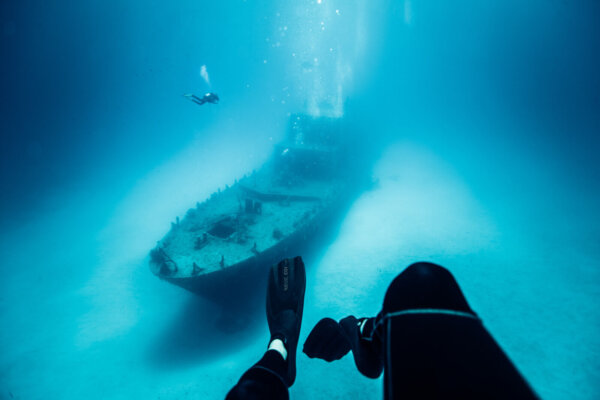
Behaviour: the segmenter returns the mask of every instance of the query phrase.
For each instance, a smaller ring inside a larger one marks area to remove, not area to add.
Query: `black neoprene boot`
[[[380,376],[383,370],[382,346],[378,337],[371,334],[375,318],[363,318],[358,320],[352,315],[340,320],[339,324],[342,328],[351,347],[357,369],[365,376],[371,378],[376,378]],[[364,322],[364,325],[362,334],[360,328]]]
[[[350,351],[352,352],[357,369],[364,375],[370,378],[377,378],[381,373],[383,369],[382,344],[378,335],[375,331],[375,318],[363,318],[359,320],[353,316],[349,316],[338,322],[330,318],[324,318],[318,322],[310,333],[304,345],[303,351],[309,358],[319,358],[329,362],[340,359]],[[361,333],[361,325],[363,328]]]

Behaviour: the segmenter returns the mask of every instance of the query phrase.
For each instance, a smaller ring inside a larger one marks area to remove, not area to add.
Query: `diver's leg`
[[[481,321],[469,306],[457,282],[447,269],[431,263],[418,263],[410,266],[394,279],[386,292],[382,312],[375,322],[374,336],[379,337],[382,342],[385,369],[384,382],[385,399],[418,398],[459,398],[463,399],[506,398],[532,399],[537,397],[522,376],[485,328]]]
[[[435,264],[424,262],[419,262],[409,266],[392,281],[386,293],[382,310],[382,314],[413,309],[441,309],[459,311],[474,314],[467,302],[455,279],[447,269]]]
[[[240,399],[249,400],[284,400],[289,399],[288,387],[281,377],[286,374],[287,368],[286,362],[280,353],[275,350],[268,350],[264,355],[260,361],[243,374],[238,383],[231,389],[225,400],[236,400]]]
[[[304,265],[300,256],[293,259],[285,259],[270,269],[267,293],[267,318],[271,336],[268,349],[260,361],[248,370],[241,378],[237,385],[229,392],[227,399],[289,399],[288,388],[294,383],[296,374],[296,349],[301,325],[306,281]]]
[[[340,359],[351,350],[353,355],[356,367],[365,377],[376,378],[380,376],[383,369],[382,344],[379,336],[372,334],[376,318],[366,318],[358,319],[353,316],[349,316],[338,322],[330,318],[324,318],[317,323],[310,333],[304,345],[303,351],[309,358],[319,358],[329,362]]]
[[[196,96],[192,96],[195,97],[190,100],[199,105],[203,105],[205,102],[206,101],[202,99],[198,99]]]
[[[453,276],[448,270],[435,264],[420,261],[409,266],[396,277],[389,286],[385,296],[382,309],[376,317],[367,318],[360,321],[359,330],[355,329],[356,333],[352,336],[356,342],[356,337],[363,338],[357,342],[362,344],[357,351],[353,350],[357,367],[361,367],[365,370],[364,375],[369,376],[365,372],[376,371],[380,374],[383,368],[385,342],[386,338],[382,330],[381,320],[387,315],[404,310],[425,309],[433,309],[452,310],[475,315],[468,305],[464,296]],[[345,322],[350,327],[348,318],[339,322],[342,326]]]
[[[313,329],[306,340],[303,351],[311,358],[320,358],[329,362],[339,359],[351,350],[358,370],[364,375],[371,378],[377,378],[383,370],[383,338],[380,331],[380,321],[383,316],[389,313],[402,310],[418,308],[431,308],[452,309],[472,313],[454,278],[446,269],[431,263],[417,263],[408,267],[394,279],[387,290],[382,311],[375,317],[358,319],[353,316],[346,317],[338,323],[329,318],[322,319]]]

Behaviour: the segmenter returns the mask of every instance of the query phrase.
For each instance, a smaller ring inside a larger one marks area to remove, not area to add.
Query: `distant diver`
[[[217,104],[218,104],[219,100],[219,96],[215,93],[208,92],[210,93],[207,93],[201,98],[193,94],[184,94],[184,97],[188,98],[191,101],[199,105],[202,105],[206,103]]]

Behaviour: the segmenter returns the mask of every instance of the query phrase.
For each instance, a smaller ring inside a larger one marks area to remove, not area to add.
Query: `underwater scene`
[[[600,2],[596,0],[466,1],[387,0],[207,1],[80,1],[2,0],[0,10],[0,399],[222,399],[265,354],[276,355],[288,373],[276,382],[295,399],[394,399],[390,352],[384,353],[385,371],[368,378],[352,338],[334,361],[306,355],[323,317],[339,330],[348,315],[359,319],[350,332],[361,342],[371,320],[376,340],[381,326],[395,326],[382,310],[391,281],[414,262],[430,262],[448,269],[471,309],[449,313],[444,307],[412,307],[448,318],[478,320],[533,393],[544,399],[600,399]],[[282,282],[271,273],[280,260],[302,255],[306,281],[289,278],[286,263]],[[293,324],[282,320],[273,308],[286,302],[274,291],[298,287]],[[422,349],[412,346],[418,360],[443,346],[451,332],[441,327]],[[459,327],[457,338],[466,355],[478,345]],[[432,363],[418,361],[411,373]],[[421,291],[409,284],[403,294]],[[452,363],[470,363],[457,355]],[[322,347],[333,351],[333,340]]]

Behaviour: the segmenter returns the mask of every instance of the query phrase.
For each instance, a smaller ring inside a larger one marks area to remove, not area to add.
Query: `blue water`
[[[86,399],[220,399],[265,349],[268,333],[262,312],[252,316],[246,330],[222,332],[218,307],[155,278],[148,270],[146,255],[177,215],[264,162],[284,134],[289,114],[299,112],[342,117],[377,155],[371,172],[374,184],[356,199],[332,240],[307,258],[308,284],[301,342],[319,318],[376,314],[389,281],[410,262],[428,259],[452,270],[473,308],[525,377],[544,399],[595,399],[600,397],[600,219],[599,154],[600,142],[600,2],[547,0],[487,2],[359,1],[179,1],[64,1],[60,2],[3,0],[0,4],[0,272],[0,399]],[[292,399],[382,398],[381,381],[361,378],[349,357],[332,364],[300,356]],[[198,106],[182,97],[184,93],[218,92],[221,104]]]

